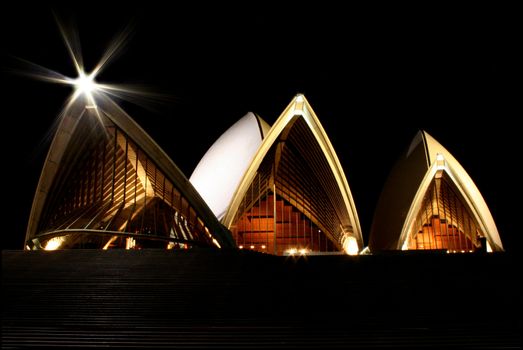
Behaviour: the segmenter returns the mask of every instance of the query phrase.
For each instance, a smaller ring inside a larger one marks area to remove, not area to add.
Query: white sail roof
[[[232,197],[258,149],[270,127],[267,123],[250,111],[226,131],[217,139],[202,158],[190,177],[190,181],[219,220],[225,214]]]

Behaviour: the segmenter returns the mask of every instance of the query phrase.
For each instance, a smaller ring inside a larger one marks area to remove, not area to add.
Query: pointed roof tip
[[[247,119],[251,118],[257,121],[258,124],[268,124],[262,117],[255,112],[251,111],[248,111],[245,115],[238,120]],[[269,126],[270,128],[270,125]]]
[[[425,137],[430,136],[432,136],[426,131],[428,130],[422,129],[420,127],[419,132],[425,136]]]
[[[427,133],[424,129],[420,128],[419,128],[414,138],[421,136],[424,139],[427,134]]]
[[[301,102],[305,99],[305,95],[302,93],[297,93],[294,98],[297,102]]]
[[[422,142],[425,144],[426,148],[428,143],[427,139],[427,136],[428,134],[424,129],[420,128],[417,133],[415,137],[416,138],[421,138]]]
[[[308,105],[308,103],[304,95],[300,93],[297,93],[293,99],[290,104],[295,114],[303,114],[306,107],[304,106]]]
[[[423,129],[419,129],[413,138],[407,150],[406,157],[409,157],[419,144],[422,143],[426,146],[427,144],[427,140],[426,133]]]
[[[246,118],[244,119],[252,118],[257,119],[260,117],[257,114],[251,111],[248,111],[246,114],[239,119],[240,120]]]
[[[254,115],[255,118],[258,124],[258,125],[262,139],[264,139],[268,133],[271,127],[272,126],[268,123],[260,116],[256,113],[252,112],[247,113],[250,114]]]

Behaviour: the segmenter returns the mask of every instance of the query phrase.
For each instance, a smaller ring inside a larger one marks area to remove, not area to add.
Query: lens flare
[[[79,99],[85,103],[85,107],[94,110],[94,114],[101,121],[102,117],[97,105],[116,103],[111,99],[113,97],[141,105],[160,100],[167,99],[167,95],[151,92],[148,88],[143,86],[100,83],[96,82],[99,75],[120,52],[127,40],[132,30],[132,26],[128,26],[115,37],[103,53],[101,58],[90,72],[85,69],[80,46],[79,36],[74,25],[65,26],[57,19],[57,23],[66,47],[76,72],[76,77],[68,77],[55,71],[20,58],[18,62],[23,64],[24,69],[16,69],[15,72],[38,80],[72,86],[74,90],[67,100],[60,115],[65,115],[71,111],[73,106]]]
[[[93,91],[97,90],[97,84],[95,83],[93,75],[88,75],[81,71],[79,76],[75,81],[74,79],[74,84],[77,90],[81,93],[87,94],[91,94]]]

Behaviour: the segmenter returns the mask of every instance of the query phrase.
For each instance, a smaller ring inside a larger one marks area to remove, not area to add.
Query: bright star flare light
[[[90,72],[85,70],[80,47],[80,41],[77,32],[74,27],[65,28],[57,19],[58,25],[68,52],[70,56],[76,71],[76,77],[68,77],[55,71],[21,59],[27,68],[19,73],[38,80],[67,85],[71,85],[74,89],[73,93],[69,97],[60,115],[64,115],[71,110],[72,105],[80,98],[84,99],[86,108],[94,109],[97,116],[100,120],[101,117],[97,108],[97,100],[100,102],[104,101],[113,103],[111,96],[135,102],[133,99],[146,96],[153,97],[154,94],[148,92],[141,88],[131,86],[110,84],[103,84],[96,81],[97,76],[105,69],[110,62],[119,52],[128,38],[130,31],[130,27],[125,28],[120,34],[115,37],[103,54],[101,59]]]
[[[77,79],[70,81],[75,87],[75,92],[72,99],[73,101],[77,99],[80,95],[84,95],[89,104],[88,107],[96,107],[96,102],[93,93],[98,90],[98,86],[94,80],[94,74],[92,73],[88,75],[84,72],[80,71]]]
[[[97,85],[94,80],[94,78],[91,73],[91,75],[87,75],[83,72],[80,72],[80,75],[74,82],[76,89],[81,93],[89,94],[95,90],[97,89]]]

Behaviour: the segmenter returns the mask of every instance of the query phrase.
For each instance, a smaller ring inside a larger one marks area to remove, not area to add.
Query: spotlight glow
[[[82,71],[79,72],[79,76],[75,81],[74,79],[74,84],[77,91],[81,93],[88,94],[90,94],[99,88],[94,80],[94,74],[87,75]]]
[[[72,86],[74,91],[67,101],[60,115],[66,115],[76,101],[82,97],[82,101],[87,109],[94,109],[94,114],[101,120],[101,111],[98,111],[98,106],[102,101],[106,103],[117,105],[111,98],[112,96],[129,101],[133,103],[144,103],[148,100],[152,101],[158,101],[164,95],[151,92],[146,88],[138,86],[98,83],[95,81],[101,72],[105,69],[122,48],[129,35],[132,28],[129,26],[113,39],[103,54],[100,60],[89,73],[86,73],[80,47],[79,36],[74,27],[66,27],[57,20],[65,45],[73,63],[76,73],[76,78],[68,77],[60,73],[22,59],[19,60],[26,66],[26,69],[18,71],[19,74],[25,75],[39,80]]]
[[[46,246],[45,244],[44,250],[49,251],[57,250],[61,245],[64,241],[64,238],[62,237],[54,237],[47,241]]]
[[[343,248],[345,252],[349,255],[358,255],[359,249],[357,240],[354,237],[350,236],[345,236],[343,242]]]

